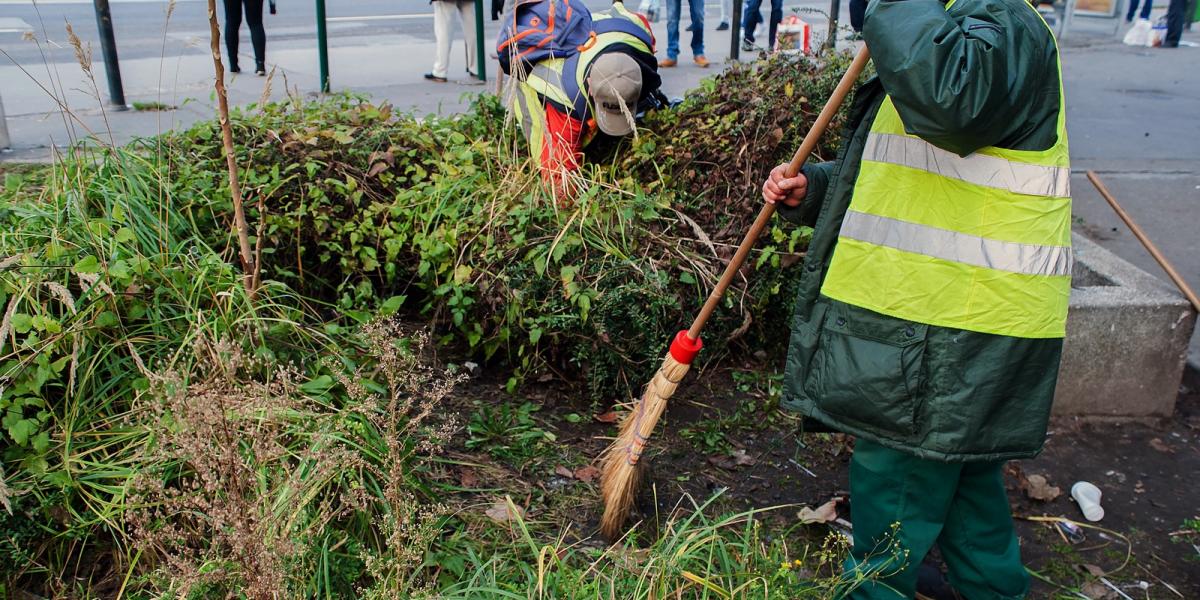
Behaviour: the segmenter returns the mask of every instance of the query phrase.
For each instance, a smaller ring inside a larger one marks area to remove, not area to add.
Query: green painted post
[[[475,0],[474,4],[475,12],[477,53],[477,78],[482,81],[487,81],[486,66],[487,53],[485,49],[484,20],[483,0]]]
[[[322,93],[330,93],[330,85],[326,23],[326,19],[325,0],[316,0],[316,13],[319,62],[320,88]]]

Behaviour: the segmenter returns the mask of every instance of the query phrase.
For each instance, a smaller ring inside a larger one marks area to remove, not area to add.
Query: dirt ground
[[[1089,598],[1093,599],[1200,598],[1200,486],[1195,479],[1200,472],[1200,373],[1187,372],[1174,418],[1148,423],[1093,423],[1062,419],[1053,421],[1046,449],[1037,459],[1011,463],[1005,473],[1025,561],[1034,574],[1032,598]],[[839,434],[813,433],[797,436],[798,418],[775,408],[781,377],[763,374],[754,364],[691,375],[673,400],[654,437],[650,475],[639,502],[641,517],[650,522],[660,515],[723,492],[710,511],[735,511],[779,505],[817,506],[836,496],[848,496],[848,464],[854,440]],[[553,435],[554,445],[522,459],[480,455],[482,444],[462,449],[463,457],[487,467],[473,468],[468,483],[523,495],[533,515],[568,528],[583,543],[602,544],[595,533],[601,508],[593,471],[586,468],[615,432],[608,406],[596,404],[572,386],[551,382],[529,384],[514,397],[485,377],[466,384],[457,395],[464,413],[489,405],[530,403],[538,407],[529,421]],[[1106,516],[1097,526],[1072,537],[1055,522],[1029,520],[1060,517],[1085,522],[1069,493],[1070,486],[1081,479],[1101,487]],[[1047,500],[1031,499],[1029,476],[1044,476],[1048,486],[1040,491]],[[771,512],[780,521],[794,519],[799,506]],[[815,539],[828,534],[826,525],[811,525]],[[927,562],[940,565],[935,553]]]

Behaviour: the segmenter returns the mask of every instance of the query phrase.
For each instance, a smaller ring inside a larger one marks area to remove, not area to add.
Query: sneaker
[[[729,29],[730,27],[729,23],[725,21],[723,21],[719,23],[720,24],[716,27],[716,31],[725,31]]]
[[[230,64],[229,71],[232,73],[240,73],[240,69],[237,63],[235,62],[231,62]]]
[[[685,30],[685,31],[689,32],[693,32],[696,30],[695,25],[696,24],[692,23],[690,24],[689,24]]]
[[[261,63],[257,63],[255,73],[259,76],[265,76],[266,74],[265,64],[260,62]]]
[[[677,59],[667,58],[659,61],[658,66],[661,68],[669,68],[674,67],[678,64]]]
[[[438,76],[432,73],[426,73],[423,77],[427,80],[440,83],[445,83],[448,81],[447,78]]]
[[[741,47],[741,50],[745,52],[753,52],[758,50],[753,41],[749,40],[743,40]]]
[[[695,64],[703,68],[707,68],[711,63],[705,56],[701,55],[699,56],[695,56],[694,59]]]

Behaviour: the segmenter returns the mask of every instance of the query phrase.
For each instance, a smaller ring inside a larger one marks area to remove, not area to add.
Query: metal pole
[[[741,26],[742,0],[733,0],[732,11],[731,41],[730,56],[730,60],[735,61],[739,60],[740,43],[741,33],[740,35]]]
[[[319,62],[320,92],[325,93],[330,93],[330,80],[328,54],[328,48],[326,26],[326,19],[325,0],[316,0],[316,11],[318,46]]]
[[[487,55],[484,44],[484,19],[483,0],[475,0],[474,5],[475,10],[476,32],[477,58],[477,71],[476,75],[479,80],[483,81],[487,81],[486,68],[486,63]]]
[[[11,147],[9,134],[7,128],[6,119],[2,102],[2,98],[0,98],[0,150],[7,149]]]
[[[119,67],[115,38],[112,22],[111,13],[108,0],[93,0],[96,18],[102,50],[103,59],[110,96],[110,102],[113,108],[118,111],[127,110]]]
[[[836,49],[836,40],[840,8],[840,0],[831,0],[829,15],[829,29],[826,44],[831,51]]]

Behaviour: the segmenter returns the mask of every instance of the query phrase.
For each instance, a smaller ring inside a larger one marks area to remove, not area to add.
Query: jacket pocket
[[[927,325],[900,320],[831,300],[823,322],[804,391],[821,411],[852,426],[908,438],[914,435],[917,427],[915,399],[920,391]]]

